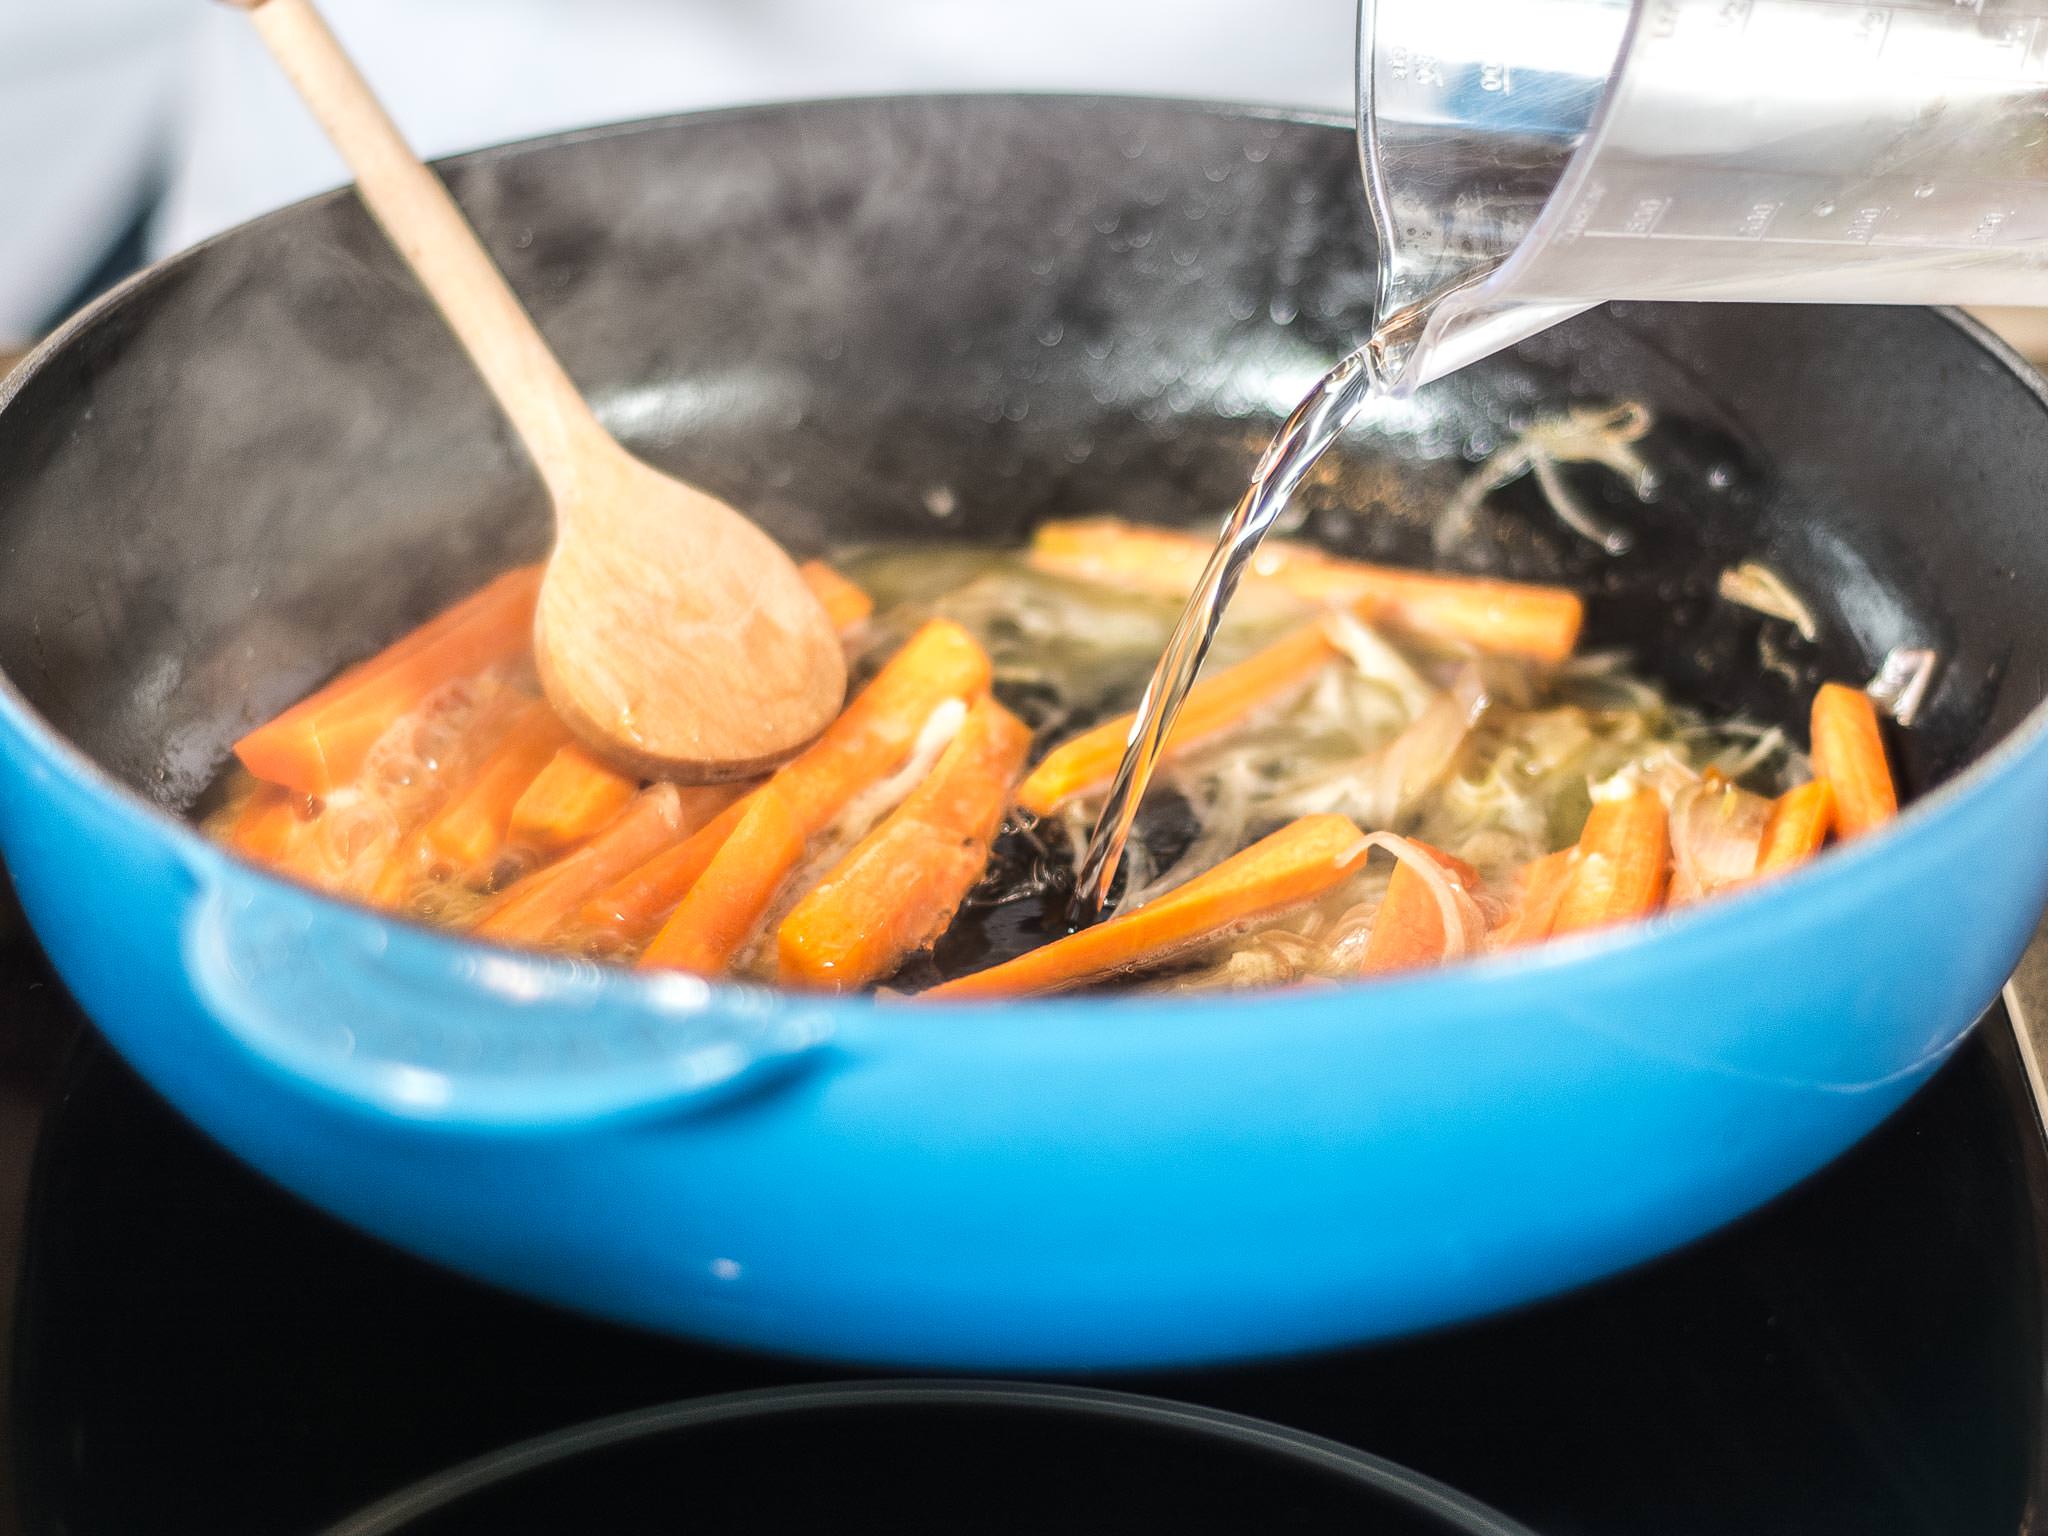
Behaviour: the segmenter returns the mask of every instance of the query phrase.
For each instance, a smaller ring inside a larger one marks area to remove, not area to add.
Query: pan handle
[[[512,1132],[574,1129],[615,1118],[692,1110],[821,1056],[836,1009],[828,1002],[708,983],[685,975],[644,977],[591,963],[475,945],[333,902],[222,858],[202,885],[182,935],[188,975],[201,1000],[236,1042],[267,1065],[344,1108],[428,1127]]]

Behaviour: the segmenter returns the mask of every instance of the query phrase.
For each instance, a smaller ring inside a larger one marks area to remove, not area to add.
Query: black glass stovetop
[[[1223,1406],[1355,1443],[1461,1487],[1549,1536],[1828,1533],[1999,1536],[2034,1528],[2043,1377],[2043,1234],[2048,1231],[2048,1160],[2007,1019],[1995,1012],[1921,1095],[1837,1164],[1743,1223],[1644,1269],[1514,1315],[1376,1348],[1227,1370],[1094,1378],[1098,1383]],[[436,1272],[314,1212],[239,1165],[185,1125],[83,1028],[17,926],[0,911],[0,1088],[12,1084],[14,1130],[40,1109],[41,1128],[11,1286],[15,1313],[11,1432],[13,1528],[72,1536],[308,1533],[416,1477],[505,1443],[587,1418],[691,1395],[859,1373],[692,1346],[575,1317]]]

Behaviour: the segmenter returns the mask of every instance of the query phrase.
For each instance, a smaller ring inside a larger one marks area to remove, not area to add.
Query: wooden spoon
[[[271,51],[357,177],[362,198],[457,334],[531,457],[553,502],[557,534],[539,598],[535,640],[540,676],[550,703],[574,732],[608,760],[644,775],[688,783],[753,776],[793,755],[830,723],[844,699],[843,649],[822,607],[779,546],[733,508],[644,464],[605,431],[530,320],[440,181],[415,156],[308,0],[228,0],[248,12]]]

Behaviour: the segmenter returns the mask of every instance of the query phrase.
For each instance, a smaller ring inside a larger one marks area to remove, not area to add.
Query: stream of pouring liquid
[[[1372,396],[1391,387],[1403,363],[1412,361],[1391,338],[1413,336],[1411,325],[1389,324],[1324,376],[1287,418],[1256,467],[1247,490],[1225,524],[1220,539],[1181,615],[1141,699],[1127,745],[1078,873],[1072,916],[1076,922],[1092,922],[1106,906],[1135,817],[1179,710],[1198,672],[1226,608],[1260,542],[1287,505],[1298,484]]]

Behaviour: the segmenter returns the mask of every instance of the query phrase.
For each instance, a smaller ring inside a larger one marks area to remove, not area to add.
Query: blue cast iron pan
[[[1935,647],[1942,671],[1900,758],[1918,799],[1895,828],[1758,891],[1629,929],[1374,987],[1203,1001],[1085,998],[981,1009],[904,1008],[648,978],[477,947],[337,903],[239,864],[179,821],[241,732],[503,566],[542,550],[543,498],[458,352],[351,197],[336,194],[258,221],[142,275],[65,328],[0,393],[0,844],[42,942],[107,1037],[189,1118],[280,1182],[375,1234],[465,1272],[609,1317],[756,1347],[925,1366],[1139,1366],[1306,1349],[1443,1324],[1556,1291],[1677,1246],[1786,1189],[1868,1131],[1936,1068],[1998,990],[2048,897],[2047,413],[2036,381],[1963,320],[1929,311],[1672,305],[1602,309],[1365,421],[1313,492],[1307,534],[1356,554],[1427,561],[1426,511],[1521,420],[1574,400],[1640,399],[1655,409],[1663,496],[1642,510],[1595,471],[1578,482],[1639,534],[1619,561],[1574,543],[1521,487],[1495,499],[1459,563],[1585,589],[1593,644],[1628,645],[1683,698],[1797,724],[1819,679],[1865,677],[1895,644]],[[1038,518],[1095,511],[1207,520],[1229,503],[1276,416],[1366,328],[1374,284],[1348,125],[1230,107],[1072,98],[967,98],[783,106],[598,130],[466,157],[447,167],[459,195],[605,420],[650,457],[736,500],[801,553],[845,537],[1018,540]],[[1763,557],[1815,607],[1821,641],[1713,599],[1720,570]]]

